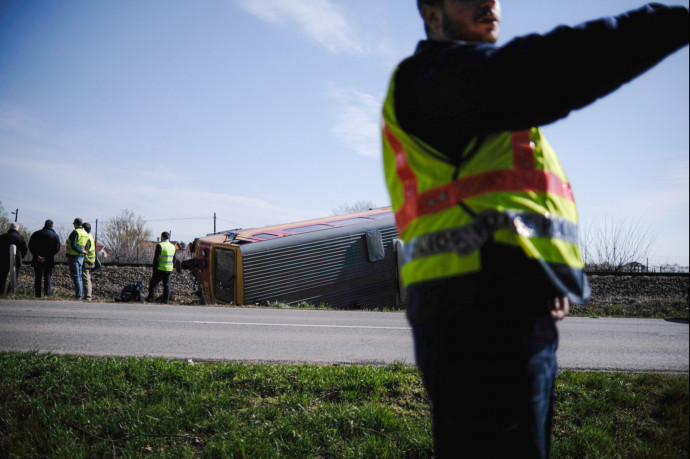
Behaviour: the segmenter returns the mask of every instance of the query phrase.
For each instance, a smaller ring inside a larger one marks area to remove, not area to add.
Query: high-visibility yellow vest
[[[399,233],[404,243],[404,264],[400,272],[405,286],[417,283],[473,273],[481,271],[480,247],[489,240],[521,247],[528,258],[538,261],[556,286],[573,301],[583,302],[589,297],[589,289],[578,244],[577,211],[570,185],[554,152],[538,128],[517,132],[499,132],[486,136],[482,141],[476,138],[469,143],[460,166],[452,163],[450,159],[401,127],[395,113],[395,73],[390,85],[383,112],[383,150],[385,174]]]
[[[87,252],[84,259],[85,263],[90,263],[94,264],[96,259],[96,248],[95,241],[93,237],[90,233],[87,233],[88,237],[88,239],[91,243]]]
[[[74,229],[77,233],[77,238],[75,244],[79,249],[84,250],[85,247],[88,240],[89,235],[82,227]],[[81,254],[74,249],[71,243],[68,238],[66,245],[66,255],[73,256],[77,256]]]
[[[168,241],[163,241],[158,244],[161,248],[161,252],[157,269],[163,271],[173,271],[173,261],[175,253],[175,246]]]

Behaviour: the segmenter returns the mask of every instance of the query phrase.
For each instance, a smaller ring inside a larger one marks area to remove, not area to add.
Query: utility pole
[[[15,219],[14,222],[16,223],[18,219],[18,214],[19,210],[17,208],[15,212],[12,212],[10,213],[15,215]]]
[[[216,214],[214,211],[214,228],[213,232],[216,233]]]

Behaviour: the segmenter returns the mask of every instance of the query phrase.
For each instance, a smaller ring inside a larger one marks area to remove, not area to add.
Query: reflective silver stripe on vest
[[[405,262],[445,253],[454,252],[461,256],[466,256],[476,251],[499,229],[509,228],[519,235],[530,238],[535,237],[544,237],[563,240],[576,245],[578,237],[578,229],[576,224],[560,218],[553,218],[549,214],[543,215],[513,211],[500,212],[493,210],[488,210],[479,215],[467,226],[423,234],[404,244],[404,252]]]

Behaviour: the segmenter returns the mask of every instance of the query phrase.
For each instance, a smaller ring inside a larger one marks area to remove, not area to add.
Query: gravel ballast
[[[585,307],[575,307],[574,312],[592,311],[601,315],[600,308],[635,308],[641,305],[671,305],[680,310],[685,309],[686,302],[685,295],[688,290],[690,276],[639,276],[589,275],[592,291],[592,301]],[[152,267],[139,267],[106,265],[98,270],[92,271],[93,301],[112,301],[119,296],[122,288],[132,282],[138,281],[144,283],[143,294],[148,294],[148,284],[151,277]],[[197,288],[193,274],[187,270],[181,273],[173,272],[171,279],[172,295],[171,304],[191,305],[199,304],[199,299],[195,292]],[[67,265],[57,265],[54,270],[52,283],[54,296],[68,298],[74,295]],[[31,266],[23,265],[19,277],[19,292],[32,296],[34,278]],[[159,285],[156,294],[162,294],[162,286]]]

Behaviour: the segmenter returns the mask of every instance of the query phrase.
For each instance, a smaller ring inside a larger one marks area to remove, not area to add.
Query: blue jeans
[[[431,399],[435,454],[437,458],[458,457],[504,458],[509,457],[544,458],[550,457],[554,386],[558,368],[556,358],[557,332],[553,319],[548,315],[533,317],[512,317],[508,319],[463,314],[455,318],[413,325],[413,330],[417,363],[422,373],[425,386]]]
[[[73,282],[75,289],[76,299],[81,300],[83,293],[82,268],[84,259],[83,254],[79,256],[67,256],[68,264],[70,272],[70,276]]]

